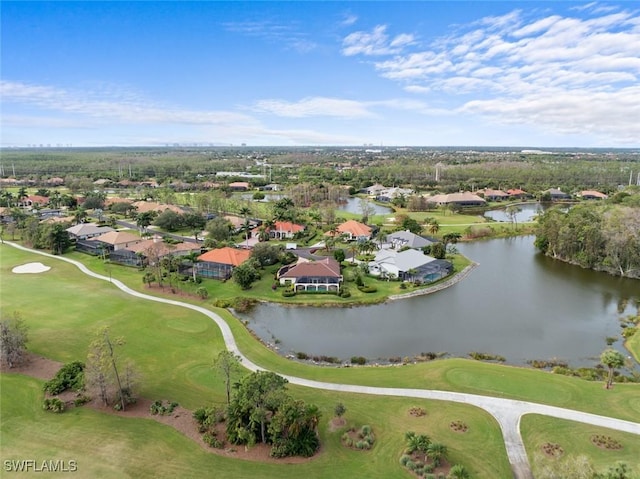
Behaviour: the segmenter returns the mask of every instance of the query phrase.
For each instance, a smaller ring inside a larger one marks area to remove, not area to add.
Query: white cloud
[[[358,17],[355,15],[351,13],[346,13],[340,23],[343,26],[350,26],[354,24],[358,21]]]
[[[414,43],[408,44],[400,51],[393,51],[385,27],[377,27],[372,33],[356,32],[345,38],[343,53],[353,55],[379,55],[384,57],[373,64],[380,76],[400,83],[407,92],[429,96],[446,103],[461,114],[472,113],[490,118],[494,122],[523,124],[547,131],[590,134],[610,143],[637,144],[640,139],[640,97],[635,89],[640,82],[640,15],[636,12],[607,8],[594,3],[584,6],[579,16],[573,16],[516,10],[504,15],[484,18],[465,26],[457,25],[453,34],[435,40],[425,49]]]
[[[343,48],[342,53],[346,56],[352,56],[361,54],[369,56],[380,55],[387,55],[401,52],[403,48],[414,43],[415,39],[414,35],[405,33],[398,35],[391,39],[386,32],[388,26],[384,25],[378,25],[370,32],[365,32],[361,31],[352,33],[345,37],[343,41]]]
[[[361,118],[374,117],[375,115],[368,109],[367,105],[357,101],[322,97],[310,97],[296,102],[292,102],[284,100],[268,99],[262,100],[256,103],[253,108],[253,111],[269,113],[277,116],[298,118],[307,117],[316,117],[321,116],[353,119],[354,118]]]

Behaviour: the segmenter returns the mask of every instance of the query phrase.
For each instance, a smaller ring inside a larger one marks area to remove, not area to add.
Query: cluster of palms
[[[430,460],[434,468],[439,467],[446,458],[448,451],[447,446],[441,443],[434,442],[425,434],[420,434],[410,431],[405,434],[405,438],[406,444],[403,458],[405,458],[404,464],[408,466],[410,462],[414,464],[410,456],[416,456]],[[466,468],[463,465],[458,464],[451,466],[447,479],[466,479],[470,477]],[[420,470],[416,469],[414,472],[420,475]]]

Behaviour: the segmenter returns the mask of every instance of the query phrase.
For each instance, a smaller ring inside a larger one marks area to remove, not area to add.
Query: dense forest
[[[640,279],[640,191],[629,190],[618,193],[606,202],[601,204],[587,203],[578,204],[569,209],[558,207],[549,209],[539,218],[536,245],[542,252],[551,257],[587,268],[604,271],[614,275]]]

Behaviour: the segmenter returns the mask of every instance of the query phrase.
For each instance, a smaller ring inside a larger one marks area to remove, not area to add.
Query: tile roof
[[[353,236],[357,237],[362,236],[370,236],[372,231],[370,227],[362,223],[358,222],[354,220],[348,220],[337,227],[338,232],[342,234],[345,233],[349,233]],[[330,236],[331,232],[324,233]]]
[[[152,239],[148,239],[130,246],[126,248],[126,249],[135,253],[145,253],[153,251],[155,248],[155,252],[158,256],[162,256],[178,252],[191,251],[200,251],[200,245],[193,243],[188,243],[184,242],[175,244],[170,244]]]
[[[74,226],[67,228],[66,231],[76,236],[82,236],[102,234],[115,231],[113,228],[106,226],[100,226],[93,223],[81,223]]]
[[[301,262],[291,268],[285,273],[280,276],[283,278],[293,278],[307,276],[340,277],[340,265],[335,259],[327,257],[321,260]]]
[[[139,242],[143,240],[140,237],[134,234],[127,232],[116,231],[112,231],[90,239],[89,241],[98,241],[113,245],[128,243],[133,242]]]
[[[197,258],[201,261],[224,264],[235,266],[242,264],[245,261],[251,256],[251,252],[247,250],[230,248],[231,247],[225,247],[221,248],[215,249],[201,255]]]

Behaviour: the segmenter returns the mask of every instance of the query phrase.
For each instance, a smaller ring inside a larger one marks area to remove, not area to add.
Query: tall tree
[[[601,355],[600,360],[603,365],[607,366],[608,370],[606,385],[606,389],[611,389],[613,384],[613,380],[614,374],[615,369],[619,368],[623,366],[625,361],[623,355],[619,351],[609,348],[604,351]]]
[[[26,345],[28,341],[28,329],[19,312],[15,312],[4,319],[0,320],[0,361],[4,364],[11,368],[21,363],[24,358],[26,351]]]
[[[232,380],[233,376],[241,371],[241,364],[240,362],[241,358],[237,355],[227,350],[222,350],[217,356],[214,361],[214,366],[217,371],[222,374],[224,379],[228,406],[230,405],[230,397]]]
[[[125,344],[122,338],[111,339],[108,327],[102,327],[97,330],[94,340],[90,344],[86,364],[86,377],[87,383],[90,387],[97,388],[101,399],[106,406],[114,399],[118,401],[118,407],[124,411],[127,401],[133,397],[133,392],[125,387],[126,385],[121,379],[117,363],[117,358],[115,353],[114,346],[119,346]]]

